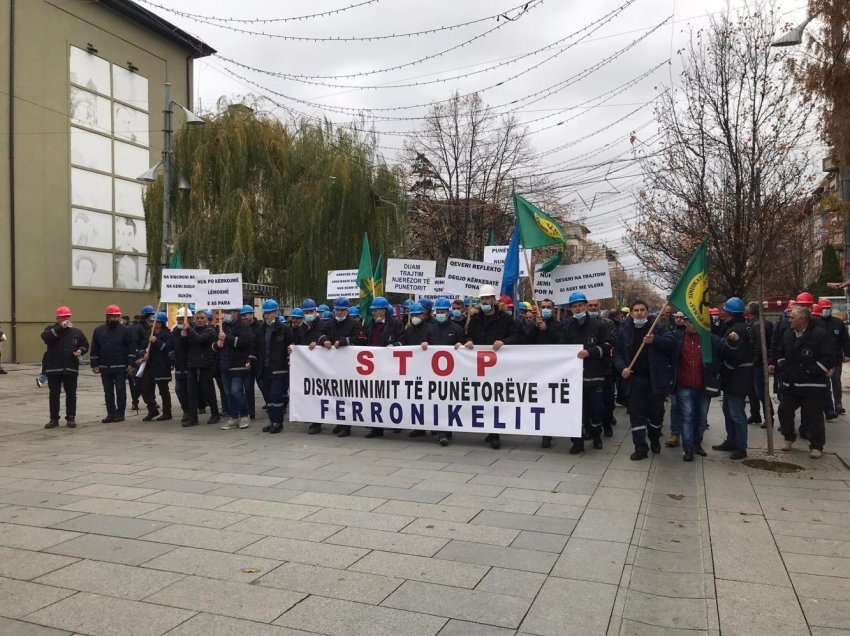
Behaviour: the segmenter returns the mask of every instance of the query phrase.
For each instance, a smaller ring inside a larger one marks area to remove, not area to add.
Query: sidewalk
[[[503,436],[503,449],[492,452],[477,436],[461,435],[445,449],[429,438],[410,440],[402,434],[375,440],[306,435],[304,424],[288,425],[281,436],[262,435],[260,420],[247,431],[221,431],[216,427],[181,428],[178,421],[145,423],[135,414],[126,423],[102,425],[103,405],[98,377],[81,373],[77,429],[42,430],[47,418],[47,390],[34,387],[35,368],[6,365],[9,375],[0,376],[0,612],[0,635],[262,636],[533,635],[657,634],[850,635],[850,421],[846,416],[827,424],[827,455],[812,461],[803,445],[779,458],[805,468],[796,474],[781,474],[747,467],[710,450],[707,459],[683,464],[679,449],[665,449],[649,461],[633,462],[625,410],[618,408],[619,425],[603,450],[570,457],[565,439],[542,451],[538,439]],[[706,447],[723,439],[719,399],[712,407]],[[751,458],[761,457],[765,431],[750,426]]]

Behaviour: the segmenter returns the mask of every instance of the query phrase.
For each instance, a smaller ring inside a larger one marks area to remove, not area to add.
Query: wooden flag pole
[[[665,301],[665,303],[661,309],[658,313],[655,319],[645,337],[653,334],[654,330],[656,326],[663,314],[669,303]],[[630,372],[638,358],[642,352],[645,346],[645,342],[643,340],[638,349],[627,368]]]
[[[764,386],[763,389],[763,402],[766,430],[767,453],[770,457],[774,456],[774,447],[773,430],[774,426],[773,411],[773,405],[770,392],[768,357],[765,328],[764,301],[762,305],[759,309],[759,322],[760,324],[759,333],[762,361],[762,370]],[[761,272],[760,297],[764,300],[764,295],[763,272]]]

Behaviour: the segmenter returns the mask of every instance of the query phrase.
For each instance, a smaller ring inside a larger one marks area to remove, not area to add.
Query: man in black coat
[[[350,304],[347,298],[337,298],[334,302],[333,318],[320,325],[322,332],[317,341],[308,345],[312,351],[318,345],[326,349],[345,347],[365,343],[358,341],[363,337],[360,330],[353,319],[348,314]],[[351,425],[337,425],[331,431],[341,438],[351,436]],[[373,329],[371,333],[375,334],[379,333],[377,329]]]
[[[847,327],[842,320],[832,315],[832,301],[827,298],[821,298],[818,303],[821,307],[822,322],[831,344],[831,348],[835,353],[835,362],[830,380],[831,388],[836,415],[846,413],[842,401],[842,383],[841,379],[843,363],[850,355],[850,338]]]
[[[189,417],[183,426],[193,426],[198,424],[198,406],[201,398],[210,406],[211,414],[207,424],[217,424],[220,420],[212,373],[212,345],[216,340],[217,336],[216,329],[209,324],[211,316],[203,310],[198,310],[195,315],[194,326],[187,321],[180,332],[180,337],[186,343],[187,351],[187,388],[189,412]]]
[[[415,333],[408,332],[399,320],[393,317],[391,304],[382,296],[376,296],[370,306],[371,322],[363,329],[354,328],[360,334],[355,343],[361,346],[384,347],[395,346],[403,344],[420,344],[416,340],[427,335],[429,323],[425,321],[425,308],[419,303]],[[366,435],[367,438],[384,437],[384,427],[372,427]],[[415,327],[412,314],[407,329]],[[404,334],[408,334],[406,343]],[[416,304],[411,306],[411,312]],[[339,428],[344,431],[344,426]]]
[[[149,344],[143,358],[144,368],[140,382],[141,394],[148,411],[142,421],[151,421],[155,418],[159,421],[169,421],[172,417],[172,407],[170,389],[173,345],[171,335],[167,327],[168,317],[165,312],[159,312],[155,318],[154,330],[149,339]],[[156,400],[155,390],[158,390],[162,404],[162,410],[160,413]]]
[[[142,356],[147,347],[148,339],[152,332],[153,320],[157,310],[151,305],[146,305],[141,310],[135,321],[129,326],[133,346],[136,353],[136,360],[133,366],[128,367],[127,378],[132,402],[131,407],[133,411],[139,412],[139,400],[141,396],[141,386],[140,379],[136,379],[136,372]]]
[[[273,299],[268,299],[262,305],[263,321],[256,334],[255,351],[264,394],[267,401],[269,422],[262,430],[272,434],[282,433],[284,416],[288,403],[289,375],[289,347],[293,341],[291,330],[280,318],[279,304]]]
[[[225,384],[225,389],[228,393],[229,422],[221,426],[222,430],[244,429],[249,427],[249,415],[248,402],[250,390],[254,383],[252,366],[258,361],[255,351],[255,334],[252,321],[254,311],[252,306],[245,305],[237,312],[233,312],[235,320],[226,325],[218,337],[216,346],[219,350],[219,359]]]
[[[56,323],[45,328],[40,336],[47,346],[45,358],[45,372],[48,376],[50,419],[45,428],[50,429],[58,427],[61,392],[64,388],[66,399],[66,423],[69,428],[75,428],[76,402],[76,395],[79,370],[79,359],[89,350],[89,344],[84,334],[71,323],[72,311],[66,306],[59,306],[56,311]]]
[[[180,336],[184,325],[190,321],[188,310],[181,307],[176,314],[176,324],[171,333],[172,353],[172,360],[174,368],[175,392],[183,414],[181,422],[185,424],[190,421],[187,383],[188,377],[188,341]]]
[[[93,372],[101,376],[107,414],[101,423],[119,422],[124,421],[126,408],[126,381],[128,369],[135,361],[137,352],[129,328],[122,324],[120,307],[110,304],[106,309],[106,323],[95,328],[92,336],[90,361]]]

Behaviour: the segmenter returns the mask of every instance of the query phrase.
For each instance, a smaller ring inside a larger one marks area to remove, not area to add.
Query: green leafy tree
[[[821,270],[817,280],[813,286],[812,293],[818,296],[826,296],[836,294],[827,287],[827,283],[841,280],[842,276],[839,259],[836,251],[832,245],[828,245],[823,248],[822,255]]]

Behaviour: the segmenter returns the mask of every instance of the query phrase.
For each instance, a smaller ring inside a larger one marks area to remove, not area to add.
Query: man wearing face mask
[[[314,301],[308,298],[304,300],[301,307],[293,308],[289,318],[289,327],[293,343],[289,345],[290,361],[294,346],[316,346],[317,341],[321,334]],[[321,423],[309,423],[308,431],[309,435],[319,434],[321,430]],[[304,311],[306,306],[308,310]]]
[[[213,356],[212,347],[217,337],[216,329],[209,324],[212,315],[202,310],[198,310],[195,315],[194,326],[185,321],[179,337],[185,342],[187,353],[187,388],[189,412],[189,417],[184,426],[194,426],[198,424],[198,409],[202,399],[210,408],[210,417],[207,424],[215,424],[219,422],[220,418],[213,380],[212,360]]]
[[[506,344],[516,344],[518,339],[517,328],[513,318],[498,310],[496,303],[496,288],[491,285],[483,285],[479,291],[479,310],[471,318],[468,326],[465,347],[470,350],[476,345],[486,345],[497,351]],[[488,434],[484,440],[494,449],[500,449],[500,434]]]
[[[650,324],[646,302],[638,300],[631,305],[631,313],[619,330],[614,355],[614,364],[623,379],[628,397],[628,411],[635,450],[629,458],[633,461],[647,459],[650,448],[655,455],[661,451],[660,438],[664,416],[664,399],[671,392],[674,381],[672,355],[676,342],[670,335],[663,332],[649,334]],[[634,358],[634,365],[629,366]]]
[[[718,308],[713,307],[709,309],[711,330],[712,335],[720,336],[722,337],[724,331],[724,327],[723,322],[721,318],[720,311]]]
[[[611,347],[610,331],[600,320],[589,316],[587,310],[588,303],[585,295],[581,292],[572,292],[569,298],[569,307],[573,314],[571,319],[565,323],[562,339],[563,344],[582,345],[583,349],[578,353],[578,357],[583,360],[583,405],[582,422],[584,430],[589,434],[595,449],[602,449],[602,423],[604,416],[604,384],[606,375],[609,371]],[[584,451],[584,442],[583,437],[572,438],[571,454],[577,454]]]
[[[843,363],[850,357],[850,337],[846,326],[844,322],[832,315],[832,301],[827,298],[821,298],[818,303],[821,307],[822,319],[822,325],[827,334],[831,350],[835,351],[835,360],[832,367],[833,371],[830,380],[832,394],[836,414],[845,414],[845,410],[842,401],[842,384],[841,380]]]
[[[283,417],[287,405],[288,385],[288,358],[289,346],[292,342],[291,331],[287,325],[279,321],[279,306],[276,300],[270,299],[264,302],[262,306],[263,322],[257,333],[254,350],[260,372],[264,395],[267,400],[269,423],[262,431],[277,435],[283,431]]]
[[[174,367],[175,387],[175,392],[183,414],[180,422],[186,427],[190,420],[187,382],[188,370],[187,362],[188,348],[188,342],[180,336],[184,326],[189,320],[189,314],[187,308],[180,308],[177,312],[176,319],[177,323],[171,333],[172,339],[172,354]]]
[[[451,301],[451,307],[449,311],[449,318],[451,322],[458,324],[465,330],[466,322],[466,309],[464,300],[458,298]]]
[[[611,346],[603,390],[603,429],[604,437],[613,437],[613,428],[617,423],[614,412],[616,406],[615,397],[616,373],[613,364],[613,346],[616,341],[617,327],[613,320],[602,316],[600,300],[596,299],[588,299],[588,316],[601,321],[608,333],[608,340]]]
[[[216,345],[220,352],[220,358],[223,374],[226,379],[225,388],[228,392],[229,421],[221,426],[221,430],[244,429],[249,427],[248,395],[249,387],[253,385],[253,376],[252,365],[256,363],[255,336],[251,323],[254,311],[250,305],[245,305],[237,312],[238,316],[237,321],[230,321],[218,339]]]
[[[392,316],[392,306],[383,296],[376,296],[369,307],[372,319],[370,323],[362,332],[358,343],[363,346],[380,347],[387,347],[396,346],[404,343],[405,326]],[[412,314],[407,329],[416,329],[416,331],[427,331],[428,327],[425,323],[425,309],[420,305],[416,315]],[[383,437],[385,429],[378,427],[372,427],[366,435],[366,438]],[[411,306],[411,311],[415,308],[418,303]],[[407,344],[420,344],[411,342]]]
[[[350,304],[348,298],[337,298],[334,302],[334,315],[332,321],[325,324],[322,333],[317,341],[309,345],[311,351],[318,344],[326,349],[345,347],[357,344],[358,331],[353,320],[348,314]],[[336,428],[338,437],[348,437],[351,433],[351,425],[340,425]]]
[[[45,372],[48,379],[50,419],[44,428],[51,429],[59,426],[59,416],[61,391],[65,390],[66,423],[68,428],[75,428],[77,383],[79,372],[79,360],[89,349],[89,344],[83,332],[74,326],[71,321],[72,313],[68,306],[61,306],[56,309],[55,324],[46,326],[40,337],[48,348],[44,357]]]
[[[139,411],[139,400],[141,396],[140,379],[136,377],[136,372],[142,356],[147,346],[148,339],[151,334],[153,319],[156,313],[156,309],[151,305],[146,305],[141,310],[137,320],[129,327],[132,341],[136,354],[135,366],[129,367],[127,375],[131,399],[131,407],[133,411]]]
[[[171,335],[167,327],[168,318],[166,313],[158,312],[155,317],[155,324],[153,332],[149,339],[148,349],[143,358],[145,366],[140,385],[142,397],[149,411],[142,421],[151,421],[155,418],[159,421],[166,421],[172,419],[170,387],[172,361],[171,356],[172,347],[171,340]],[[155,392],[158,388],[163,410],[160,414],[156,401]]]
[[[127,368],[136,360],[136,354],[129,328],[121,323],[121,309],[116,305],[109,305],[106,309],[106,323],[97,327],[93,332],[90,359],[93,372],[101,376],[107,413],[101,423],[119,422],[124,421],[126,406],[126,386]]]

